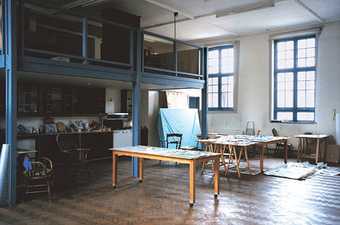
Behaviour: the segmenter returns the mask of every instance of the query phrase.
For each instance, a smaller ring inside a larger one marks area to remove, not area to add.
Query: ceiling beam
[[[217,18],[222,17],[238,14],[244,13],[252,11],[260,10],[262,9],[275,7],[275,0],[264,0],[262,1],[236,7],[230,8],[223,10],[215,12],[215,14]]]
[[[296,0],[294,1],[298,4],[312,15],[316,18],[319,22],[324,23],[326,22],[325,19],[324,19],[320,16],[312,9],[303,2],[300,0]]]
[[[169,11],[173,13],[177,12],[178,14],[183,16],[189,19],[194,19],[194,16],[187,12],[181,9],[175,8],[166,4],[160,2],[156,0],[143,0],[149,3],[164,9]]]

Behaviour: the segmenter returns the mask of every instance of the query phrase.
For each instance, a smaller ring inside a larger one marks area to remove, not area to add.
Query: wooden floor
[[[137,224],[141,225],[208,224],[320,224],[340,224],[340,177],[315,176],[304,181],[300,181],[264,176],[243,176],[239,179],[235,177],[221,177],[221,194],[218,200],[214,200],[212,178],[209,173],[202,176],[197,172],[197,201],[194,207],[190,208],[188,202],[188,184],[187,167],[183,166],[164,165],[159,166],[158,162],[152,161],[146,163],[144,183],[140,183],[130,178],[131,166],[129,161],[118,162],[119,173],[118,188],[114,190],[111,186],[111,162],[107,161],[92,166],[94,172],[91,183],[74,189],[66,194],[56,194],[50,203],[44,196],[18,204],[15,208],[9,209],[0,208],[0,225],[20,225],[24,224],[45,225],[58,225],[62,224],[71,225],[117,225],[124,224],[128,225]],[[276,160],[266,161],[267,166],[275,165]]]

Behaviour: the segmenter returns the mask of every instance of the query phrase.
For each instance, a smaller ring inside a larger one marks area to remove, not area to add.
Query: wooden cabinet
[[[105,89],[103,88],[61,86],[51,85],[37,85],[26,83],[20,83],[18,86],[18,112],[19,116],[59,116],[82,115],[95,115],[105,112]]]
[[[23,115],[30,116],[39,115],[40,109],[40,103],[39,99],[40,97],[39,90],[38,86],[33,84],[27,83],[18,83],[18,113],[19,115]]]

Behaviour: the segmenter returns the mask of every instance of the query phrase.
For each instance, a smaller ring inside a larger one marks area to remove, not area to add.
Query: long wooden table
[[[220,145],[224,145],[233,148],[240,147],[242,152],[243,150],[246,153],[248,147],[251,146],[256,145],[258,148],[260,152],[260,170],[262,174],[264,171],[264,154],[265,150],[269,144],[284,143],[284,162],[287,163],[288,153],[288,147],[287,143],[288,141],[288,137],[261,136],[241,135],[223,135],[215,139],[204,139],[200,140],[200,143],[205,144],[209,143],[214,145],[216,146]]]
[[[211,160],[214,162],[214,190],[215,198],[217,198],[219,191],[219,165],[220,153],[215,153],[198,151],[180,150],[156,147],[142,146],[127,146],[129,147],[114,148],[110,149],[112,152],[112,183],[113,187],[117,187],[117,161],[118,157],[122,156],[126,156],[138,158],[139,165],[138,170],[138,178],[141,183],[143,180],[143,159],[148,159],[166,161],[181,163],[189,165],[189,200],[190,206],[193,206],[195,202],[195,186],[196,166],[198,163],[205,162]]]

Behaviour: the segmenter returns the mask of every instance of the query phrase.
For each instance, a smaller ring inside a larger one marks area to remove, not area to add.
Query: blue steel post
[[[201,117],[202,121],[201,120],[202,130],[202,136],[203,138],[207,138],[208,136],[208,125],[207,121],[208,105],[208,79],[207,64],[207,60],[208,50],[206,47],[202,49],[202,57],[201,61],[202,71],[203,78],[205,82],[204,81],[204,86],[202,90],[202,113]]]
[[[83,17],[85,18],[82,18],[82,57],[86,58],[85,59],[85,62],[87,62],[88,52],[88,22],[87,18]]]
[[[16,201],[16,134],[16,127],[17,109],[16,105],[17,101],[16,87],[15,60],[15,34],[14,17],[15,19],[14,10],[14,0],[4,0],[4,16],[5,25],[4,23],[5,45],[5,59],[6,81],[6,138],[5,142],[10,145],[9,169],[8,171],[9,177],[8,200],[8,204],[11,206],[15,205]]]
[[[142,53],[143,47],[143,42],[142,37],[143,39],[142,31],[138,28],[136,35],[136,75],[135,80],[133,83],[133,96],[132,94],[133,106],[132,119],[133,145],[137,145],[140,144],[140,117],[141,95],[141,89],[140,85],[141,81],[141,77],[143,72],[143,61],[142,57],[143,57]],[[133,158],[133,176],[137,177],[138,175],[138,160],[135,158]]]

